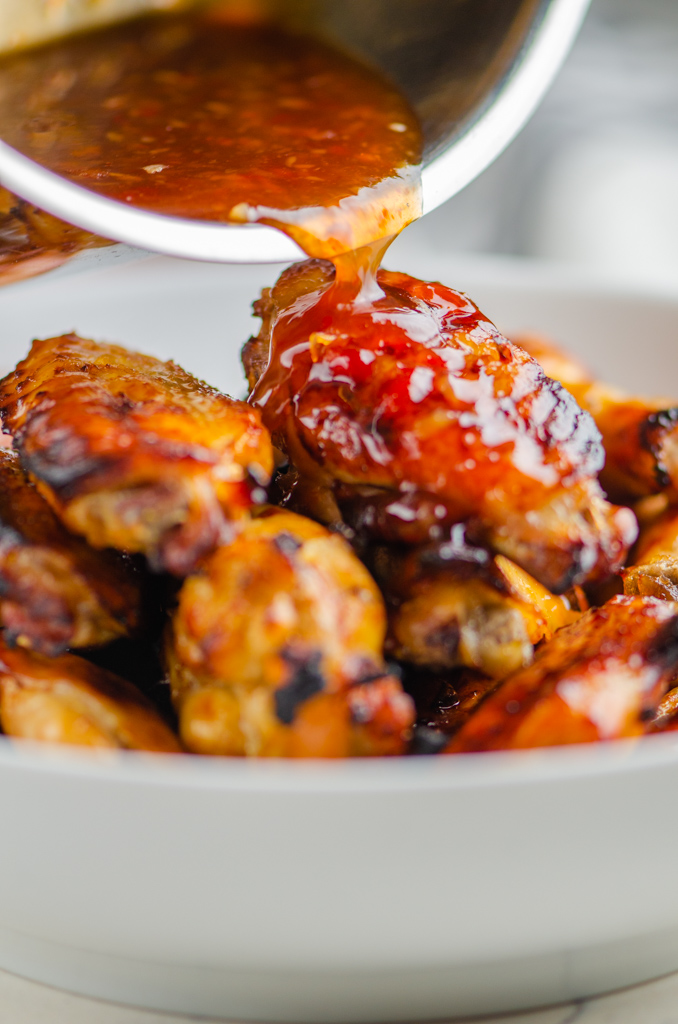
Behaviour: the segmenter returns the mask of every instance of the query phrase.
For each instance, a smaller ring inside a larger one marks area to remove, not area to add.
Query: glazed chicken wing
[[[4,627],[6,639],[49,655],[59,654],[67,648],[99,645],[134,631],[139,624],[141,597],[139,574],[127,558],[112,551],[95,551],[67,532],[21,468],[17,454],[9,448],[0,448],[0,624]]]
[[[248,342],[243,356],[252,392],[250,399],[303,480],[329,492],[380,488],[392,506],[404,494],[412,504],[421,498],[442,521],[466,521],[475,537],[506,555],[555,592],[618,569],[637,530],[631,511],[613,507],[605,500],[596,478],[604,460],[599,434],[591,418],[559,384],[547,378],[534,358],[504,338],[466,297],[441,285],[422,282],[403,274],[380,271],[377,278],[382,295],[343,302],[330,264],[314,259],[288,269],[254,308],[264,321],[259,337]],[[411,521],[410,513],[397,511],[391,519]]]
[[[634,553],[634,563],[625,568],[622,573],[625,594],[650,596],[678,602],[678,508],[669,508],[655,520],[643,525]]]
[[[68,335],[35,342],[28,356],[0,383],[0,411],[26,468],[70,531],[83,535],[91,545],[145,553],[153,567],[184,575],[228,533],[228,522],[246,514],[272,470],[272,446],[257,411],[216,391],[175,365],[117,347]]]
[[[385,614],[380,595],[371,577],[344,540],[307,519],[290,512],[271,509],[249,522],[231,544],[219,548],[204,562],[201,572],[184,581],[168,638],[166,654],[172,691],[184,744],[196,753],[266,756],[327,757],[404,753],[414,717],[412,702],[386,668],[381,654],[385,630]]]
[[[537,336],[525,336],[516,340],[538,360],[547,374],[562,383],[584,409],[591,413],[601,433],[605,452],[605,466],[601,474],[601,482],[610,494],[623,500],[631,499],[666,491],[674,498],[678,495],[678,402],[668,399],[657,399],[634,396],[595,380],[583,365],[549,341]]]
[[[556,629],[575,620],[579,616],[565,597],[557,597],[503,555],[492,556],[486,551],[470,545],[465,538],[462,524],[457,524],[448,540],[424,545],[408,552],[384,546],[371,551],[368,562],[386,598],[389,615],[388,652],[402,661],[435,669],[467,666],[495,679],[506,676],[532,661],[534,644],[551,637]]]
[[[606,740],[643,734],[661,699],[678,672],[678,604],[647,597],[616,596],[601,607],[589,610],[577,622],[558,631],[539,651],[533,664],[505,680],[464,724],[447,749],[449,753],[533,747]]]
[[[56,658],[49,658],[17,648],[11,648],[0,638],[0,724],[5,734],[22,739],[100,748],[122,748],[148,751],[177,752],[181,749],[175,736],[144,696],[130,683],[74,655],[66,654]]]
[[[112,243],[65,223],[12,194],[0,186],[0,285],[12,283],[50,270],[62,264],[76,253],[84,249],[101,247]]]

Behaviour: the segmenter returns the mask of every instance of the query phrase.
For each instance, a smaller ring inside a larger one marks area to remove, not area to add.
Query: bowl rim
[[[520,786],[633,775],[641,771],[678,768],[678,732],[554,747],[458,754],[324,760],[312,759],[203,757],[188,753],[175,754],[114,750],[98,750],[24,740],[0,736],[0,772],[11,771],[59,778],[65,781],[94,781],[168,789],[261,793],[318,793],[324,795],[431,792],[472,790],[510,786]]]

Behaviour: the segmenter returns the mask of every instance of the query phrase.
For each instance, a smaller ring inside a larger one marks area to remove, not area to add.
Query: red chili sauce
[[[156,15],[75,37],[0,59],[0,136],[13,147],[70,180],[110,198],[160,213],[214,221],[263,221],[280,227],[295,238],[309,254],[328,257],[396,233],[420,213],[417,167],[421,151],[420,125],[405,99],[380,74],[317,39],[271,27],[234,25],[212,12],[183,15]]]

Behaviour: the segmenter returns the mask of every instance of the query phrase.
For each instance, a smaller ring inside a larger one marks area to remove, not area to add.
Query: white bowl
[[[672,866],[678,846],[678,736],[520,753],[339,763],[248,762],[148,755],[94,756],[80,751],[0,741],[0,967],[78,992],[164,1010],[273,1021],[343,1021],[414,1020],[503,1010],[573,999],[657,976],[678,967],[678,880]],[[76,330],[177,358],[193,371],[234,392],[240,390],[237,349],[249,330],[248,307],[259,286],[274,279],[275,269],[197,266],[157,259],[69,277],[59,273],[0,292],[3,361],[7,366],[24,352],[31,337]],[[404,252],[400,264],[466,287],[501,328],[553,331],[611,379],[638,387],[671,392],[678,330],[678,298],[629,294],[627,289],[596,286],[537,269],[433,260]]]

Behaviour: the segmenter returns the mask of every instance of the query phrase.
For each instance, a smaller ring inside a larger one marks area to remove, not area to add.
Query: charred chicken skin
[[[0,384],[0,409],[5,427],[12,435],[23,464],[69,530],[85,537],[93,547],[145,553],[153,567],[184,575],[229,533],[229,523],[246,515],[272,470],[272,448],[257,411],[216,391],[175,365],[116,346],[68,335],[35,342],[29,354]]]
[[[0,620],[8,641],[51,655],[62,653],[66,648],[100,645],[134,631],[138,627],[141,614],[141,595],[139,574],[125,557],[111,551],[94,551],[80,539],[69,534],[22,470],[16,451],[0,447]]]
[[[601,433],[606,457],[600,480],[608,492],[621,500],[628,500],[667,491],[675,501],[678,496],[678,402],[672,400],[638,397],[595,380],[579,361],[539,335],[518,338],[518,343],[535,357],[548,375],[561,382],[584,409],[591,413]]]
[[[447,748],[448,753],[521,748],[588,742],[634,736],[644,733],[664,694],[678,673],[678,604],[647,597],[616,596],[601,607],[590,610],[576,622],[559,630],[538,652],[534,663],[505,680],[464,724]]]
[[[119,748],[163,752],[179,752],[181,748],[175,736],[154,708],[136,688],[124,680],[76,656],[67,654],[51,658],[9,646],[0,638],[0,724],[4,733],[12,737],[54,743],[103,748]]]
[[[181,737],[188,750],[205,754],[305,757],[333,757],[404,754],[414,718],[413,704],[384,664],[382,650],[386,624],[384,608],[377,587],[346,541],[307,519],[286,511],[271,508],[246,524],[231,544],[218,548],[182,586],[167,641],[166,654],[174,702],[179,715]]]
[[[304,482],[333,493],[336,487],[359,495],[362,488],[380,489],[392,506],[403,494],[414,504],[419,497],[441,521],[467,521],[471,534],[518,564],[555,593],[619,569],[637,529],[632,512],[609,505],[596,480],[604,459],[596,425],[561,385],[547,378],[534,358],[502,336],[467,297],[441,285],[422,282],[401,273],[378,272],[378,294],[356,295],[327,262],[311,260],[288,269],[254,307],[263,322],[260,334],[246,345],[243,359],[252,391],[251,401]]]

